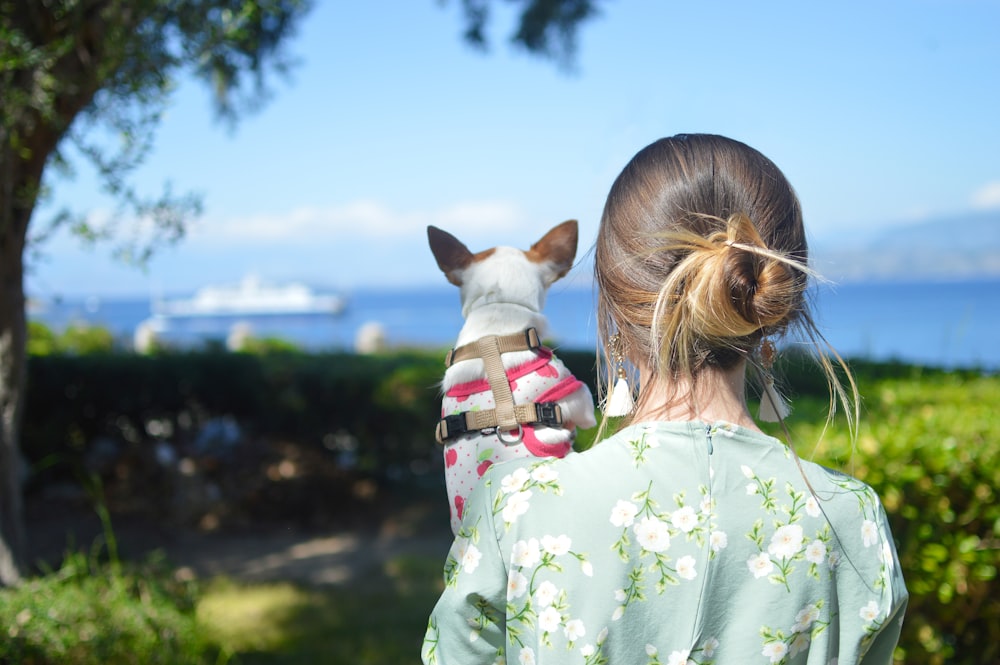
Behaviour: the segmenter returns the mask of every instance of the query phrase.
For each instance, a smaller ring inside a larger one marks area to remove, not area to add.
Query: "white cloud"
[[[983,186],[974,193],[972,202],[974,207],[978,209],[989,209],[1000,208],[1000,181],[994,181]]]
[[[410,240],[423,237],[427,225],[431,224],[448,229],[463,239],[492,237],[494,242],[502,242],[511,232],[530,227],[527,218],[513,203],[502,201],[477,201],[456,203],[437,210],[398,211],[376,201],[358,200],[344,205],[324,208],[304,207],[281,213],[215,220],[207,219],[196,223],[190,234],[191,241],[203,243],[227,242],[234,243],[325,241],[337,238],[392,238]]]

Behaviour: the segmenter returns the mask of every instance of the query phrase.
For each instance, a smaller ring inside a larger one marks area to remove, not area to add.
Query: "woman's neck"
[[[747,408],[745,393],[745,362],[729,370],[707,369],[700,372],[694,381],[690,377],[675,379],[657,377],[649,370],[641,369],[640,374],[645,379],[642,384],[636,411],[632,422],[657,421],[684,421],[699,420],[707,422],[724,421],[760,431]]]

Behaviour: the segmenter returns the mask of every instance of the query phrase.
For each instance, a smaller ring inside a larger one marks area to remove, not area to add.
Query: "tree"
[[[159,244],[182,238],[187,220],[200,212],[200,201],[191,195],[175,195],[168,186],[159,197],[143,198],[131,186],[129,176],[142,162],[178,74],[190,70],[215,91],[215,111],[228,122],[259,104],[266,95],[265,77],[288,67],[281,49],[308,11],[311,0],[0,0],[0,301],[0,586],[16,584],[23,574],[25,545],[19,460],[20,421],[26,374],[26,324],[23,279],[25,251],[35,208],[44,192],[44,176],[49,167],[66,168],[65,145],[70,144],[97,168],[103,188],[120,203],[116,220],[139,220],[145,232],[121,243],[118,254],[140,263]],[[586,0],[521,0],[520,21],[512,40],[534,53],[568,62],[572,57],[576,25],[594,13],[594,3]],[[467,41],[484,47],[490,0],[462,0]],[[118,223],[95,228],[83,217],[64,211],[36,237],[60,225],[69,225],[80,237],[94,239],[122,234]],[[117,148],[107,149],[107,138],[117,139]]]
[[[47,167],[61,162],[60,146],[69,139],[96,165],[104,187],[121,202],[121,214],[144,220],[153,231],[145,247],[124,250],[138,259],[156,242],[180,238],[187,218],[198,211],[198,200],[166,191],[156,199],[141,199],[128,184],[128,174],[141,162],[151,143],[151,134],[163,110],[175,75],[186,67],[215,88],[218,113],[231,118],[262,95],[265,73],[285,66],[280,48],[309,8],[305,0],[0,0],[0,209],[0,584],[15,584],[21,576],[25,548],[18,449],[25,371],[26,333],[23,282],[24,255],[32,214],[42,192],[43,176]],[[98,131],[117,138],[120,146],[110,153],[87,139],[88,132]],[[82,233],[92,232],[84,220],[62,214],[57,221],[72,224]]]
[[[571,66],[576,50],[576,35],[579,25],[598,14],[598,0],[514,0],[521,6],[516,29],[509,39],[516,45],[524,48],[531,53],[554,59],[566,67]],[[465,39],[474,46],[485,48],[488,43],[485,32],[489,19],[490,0],[462,0],[465,23]]]

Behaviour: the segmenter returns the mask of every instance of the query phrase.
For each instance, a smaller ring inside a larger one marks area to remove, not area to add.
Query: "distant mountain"
[[[815,267],[825,276],[837,281],[888,280],[961,279],[1000,277],[1000,209],[921,221],[916,223],[868,231],[852,231],[843,235],[814,241],[812,249]]]

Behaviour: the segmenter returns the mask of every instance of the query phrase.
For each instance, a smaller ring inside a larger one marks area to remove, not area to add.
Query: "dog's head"
[[[499,303],[520,305],[538,313],[542,310],[548,287],[568,272],[575,258],[578,240],[578,223],[574,220],[569,220],[553,228],[527,250],[500,246],[473,254],[460,240],[435,226],[427,226],[430,247],[440,268],[451,283],[460,287],[463,314],[483,305]]]

